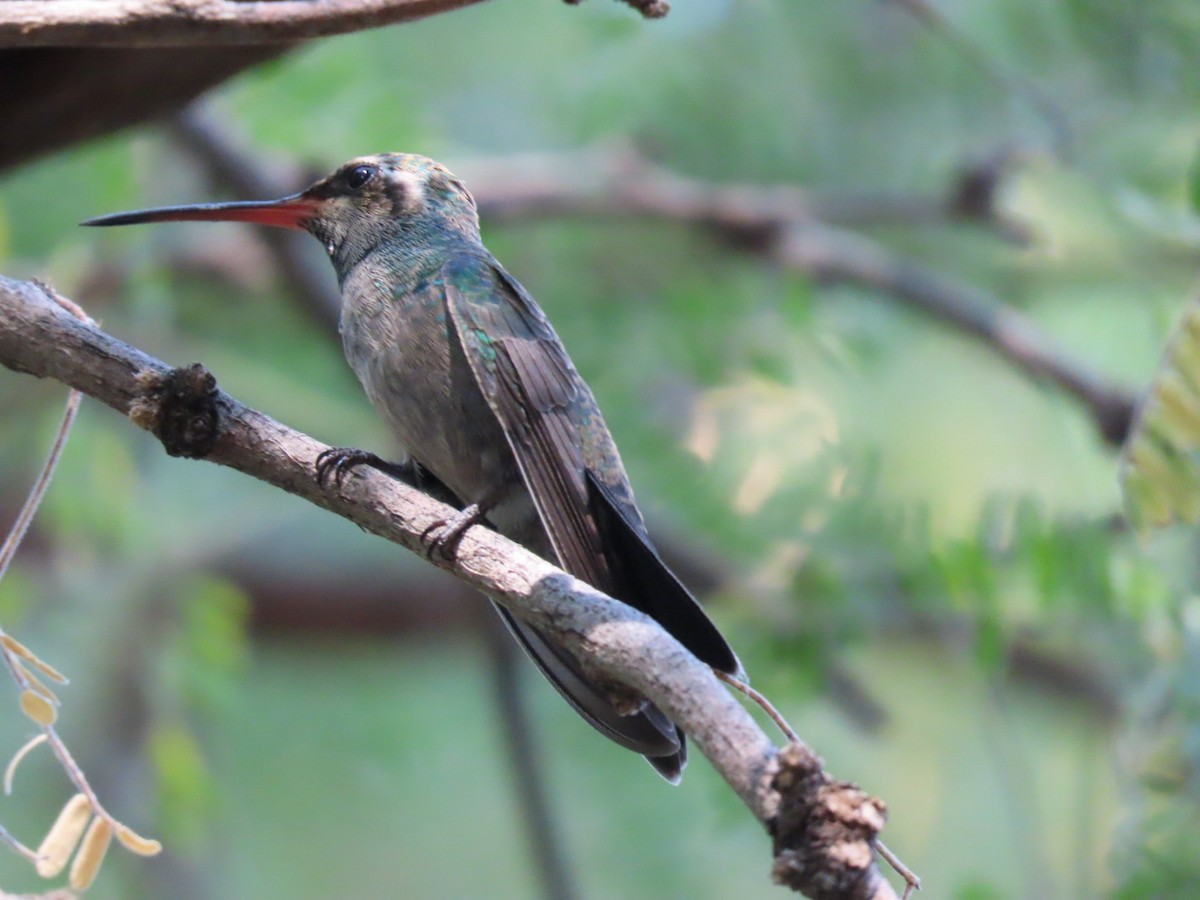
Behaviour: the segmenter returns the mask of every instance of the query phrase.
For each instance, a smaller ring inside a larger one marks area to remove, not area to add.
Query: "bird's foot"
[[[437,520],[422,532],[421,539],[425,542],[427,559],[432,560],[434,553],[439,551],[448,558],[469,528],[486,520],[486,508],[478,503],[473,503],[458,512],[450,518]]]
[[[316,461],[315,469],[316,479],[319,485],[324,486],[331,476],[338,489],[342,486],[345,476],[354,469],[363,465],[368,465],[407,483],[412,483],[412,476],[408,468],[403,464],[391,463],[370,452],[354,448],[331,448],[319,454]]]

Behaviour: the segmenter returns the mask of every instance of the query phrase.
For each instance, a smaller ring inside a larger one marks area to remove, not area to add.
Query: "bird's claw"
[[[486,511],[480,504],[472,503],[448,519],[439,519],[422,531],[421,538],[426,547],[426,558],[432,562],[434,553],[439,551],[448,558],[466,531],[471,527],[484,521],[486,517]]]
[[[390,465],[373,453],[359,449],[341,447],[327,449],[319,454],[316,460],[315,469],[317,483],[324,488],[331,475],[334,483],[338,488],[342,487],[345,476],[355,468],[362,465],[367,465],[387,471]]]

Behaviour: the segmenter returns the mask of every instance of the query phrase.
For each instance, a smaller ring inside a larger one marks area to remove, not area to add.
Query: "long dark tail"
[[[737,656],[695,598],[666,565],[652,545],[643,527],[631,520],[606,486],[589,471],[587,477],[591,506],[618,586],[613,592],[613,596],[649,615],[697,657],[715,669],[740,679],[745,677]]]
[[[682,732],[654,705],[647,702],[641,711],[633,715],[621,715],[598,688],[584,675],[579,665],[569,653],[547,639],[537,630],[518,619],[493,601],[495,608],[513,634],[543,674],[576,711],[591,725],[608,738],[622,746],[642,754],[661,775],[672,783],[678,783],[687,759],[686,741]]]

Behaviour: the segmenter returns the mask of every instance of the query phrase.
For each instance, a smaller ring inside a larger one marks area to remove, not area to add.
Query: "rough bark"
[[[271,0],[267,2],[246,2],[242,0],[9,0],[0,4],[0,46],[115,47],[220,46],[293,42],[399,23],[470,5],[482,0]]]

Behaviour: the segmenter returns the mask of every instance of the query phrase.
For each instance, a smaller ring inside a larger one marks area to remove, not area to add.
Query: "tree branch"
[[[265,3],[242,0],[8,0],[0,3],[0,47],[56,46],[119,47],[209,46],[224,45],[290,43],[400,23],[472,5],[483,0],[271,0]],[[665,15],[669,6],[660,0],[622,0],[649,19]]]
[[[1025,375],[1051,383],[1080,403],[1090,415],[1103,438],[1114,447],[1121,447],[1132,424],[1138,398],[1132,390],[1117,383],[1069,353],[1027,316],[979,288],[954,282],[859,235],[827,227],[797,227],[786,232],[773,247],[772,257],[788,268],[806,273],[817,279],[852,282],[879,290],[905,305],[927,314],[981,343]]]
[[[1022,73],[1003,64],[979,43],[954,24],[949,17],[926,0],[892,0],[954,49],[986,78],[1002,90],[1024,102],[1048,127],[1055,152],[1061,156],[1068,157],[1073,153],[1076,141],[1073,127],[1065,108],[1033,80]]]
[[[896,896],[873,862],[873,845],[884,819],[884,805],[850,785],[834,781],[808,747],[793,743],[781,757],[761,729],[709,670],[649,618],[599,592],[492,531],[474,527],[464,534],[453,560],[434,561],[562,643],[598,677],[622,684],[649,698],[682,727],[774,839],[777,879],[816,898],[886,898]],[[208,459],[275,485],[416,552],[424,552],[423,531],[453,511],[408,486],[373,470],[360,470],[338,491],[321,488],[313,477],[315,458],[326,446],[247,407],[216,389],[212,376],[199,366],[176,370],[68,314],[46,288],[0,277],[0,363],[19,372],[54,378],[95,397],[158,436],[170,454]]]
[[[285,53],[289,44],[227,46],[218,52],[207,46],[126,49],[103,47],[0,47],[0,117],[5,127],[0,130],[0,172],[40,156],[145,120],[165,116],[210,88],[245,69]],[[0,0],[0,24],[13,4]]]
[[[476,3],[482,0],[273,0],[269,2],[245,2],[241,0],[9,0],[0,4],[0,46],[71,46],[146,47],[286,43],[366,29],[412,20]]]
[[[259,199],[289,194],[306,186],[307,181],[294,161],[276,159],[268,166],[264,160],[237,144],[229,132],[200,103],[191,105],[169,120],[166,127],[172,138],[194,158],[208,179],[241,200]],[[336,340],[342,301],[326,261],[313,253],[311,237],[306,234],[284,229],[256,229],[256,235],[268,248],[291,296],[322,330]]]
[[[709,227],[749,249],[763,249],[763,243],[782,228],[798,224],[830,223],[847,227],[896,224],[917,225],[972,223],[995,229],[1003,237],[1021,243],[1030,239],[1027,227],[1007,217],[997,203],[1001,178],[1016,156],[1010,152],[997,152],[959,170],[944,192],[932,194],[808,190],[791,184],[755,185],[721,185],[688,178],[652,164],[630,148],[600,148],[569,154],[529,154],[500,159],[467,160],[455,169],[466,178],[485,218],[518,220],[559,215],[588,215],[598,217],[626,217],[635,215],[686,222]]]
[[[539,743],[534,738],[534,725],[520,683],[522,652],[502,622],[489,611],[485,611],[479,629],[486,643],[490,662],[489,681],[497,714],[497,727],[504,737],[518,801],[545,900],[574,900],[580,896],[572,868],[568,863],[563,831],[553,817],[550,792],[546,784]]]
[[[0,172],[45,154],[177,110],[203,92],[246,68],[281,55],[306,39],[410,21],[474,4],[479,0],[173,0],[0,0],[0,117],[6,125],[0,132]],[[666,13],[666,4],[655,0],[623,0],[649,19]]]

